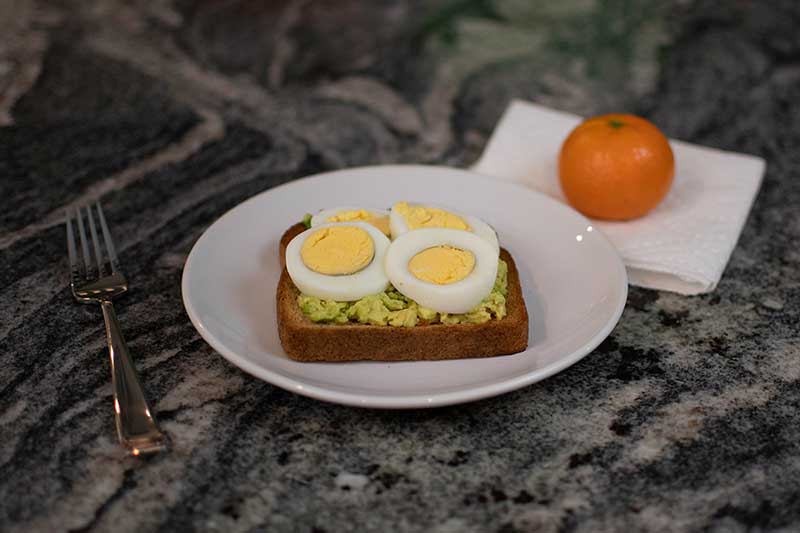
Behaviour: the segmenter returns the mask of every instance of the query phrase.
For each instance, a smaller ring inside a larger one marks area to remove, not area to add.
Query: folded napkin
[[[761,182],[765,168],[764,160],[757,157],[702,147],[678,141],[670,141],[676,159],[676,172],[671,191],[659,206],[642,218],[625,222],[593,221],[617,248],[627,268],[630,284],[688,295],[710,292],[716,287],[739,236]],[[572,129],[581,122],[581,117],[522,101],[514,101],[504,113],[480,159],[472,169],[478,173],[526,185],[561,201],[565,201],[558,181],[557,160],[561,145]]]

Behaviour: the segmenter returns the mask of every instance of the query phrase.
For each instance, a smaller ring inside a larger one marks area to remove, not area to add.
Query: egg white
[[[422,306],[443,313],[467,313],[479,304],[492,290],[497,274],[499,249],[485,239],[474,233],[455,229],[433,228],[424,228],[406,232],[399,236],[391,243],[385,257],[385,270],[389,280],[398,291]],[[476,262],[473,271],[464,279],[450,284],[440,285],[423,281],[415,277],[408,269],[408,263],[415,255],[428,248],[447,245],[469,251],[475,256]]]
[[[295,285],[302,293],[319,298],[344,302],[358,300],[366,296],[379,293],[387,289],[389,282],[384,269],[385,256],[390,244],[389,239],[379,230],[373,226],[364,222],[337,222],[321,224],[313,227],[294,237],[285,248],[286,267],[290,277]],[[330,226],[355,226],[367,231],[372,239],[374,247],[374,257],[366,267],[356,273],[345,275],[327,275],[316,272],[307,267],[301,258],[301,249],[304,242],[310,235],[318,230]]]
[[[312,228],[327,223],[329,218],[337,215],[342,212],[349,211],[357,211],[362,209],[370,213],[375,217],[382,217],[389,216],[389,211],[380,209],[361,207],[350,207],[347,206],[343,207],[336,207],[324,209],[312,216],[310,223]]]
[[[497,235],[493,228],[477,217],[470,215],[466,215],[442,206],[427,204],[410,204],[413,205],[422,205],[423,207],[436,208],[447,211],[463,219],[471,228],[471,232],[484,239],[495,247],[499,251],[499,243]],[[390,231],[392,240],[410,231],[405,218],[392,207],[389,215]],[[419,228],[423,230],[429,228]]]

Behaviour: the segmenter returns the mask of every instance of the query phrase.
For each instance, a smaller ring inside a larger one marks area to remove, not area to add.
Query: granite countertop
[[[0,1],[0,356],[0,531],[375,531],[492,532],[563,531],[791,531],[800,529],[800,268],[800,36],[800,7],[792,0],[770,2],[574,0],[536,3],[510,0],[457,0],[374,2],[108,0],[104,2]],[[477,158],[502,110],[515,96],[583,115],[621,109],[649,117],[674,138],[763,156],[769,163],[764,183],[723,279],[713,294],[690,297],[632,288],[619,326],[593,354],[551,379],[504,396],[449,408],[399,412],[354,409],[302,398],[251,377],[225,361],[200,338],[183,311],[180,290],[181,267],[196,238],[222,213],[257,192],[308,174],[347,166],[400,162],[467,166]],[[114,439],[109,367],[99,309],[74,304],[69,293],[62,219],[65,207],[101,198],[134,289],[117,305],[121,323],[163,426],[175,440],[172,452],[142,459],[124,456]]]

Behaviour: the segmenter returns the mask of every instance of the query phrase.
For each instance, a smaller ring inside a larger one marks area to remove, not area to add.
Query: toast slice
[[[305,226],[301,222],[289,228],[280,240],[280,256],[283,269],[277,289],[277,315],[279,336],[284,349],[290,358],[299,361],[320,361],[337,362],[367,360],[391,361],[434,360],[487,357],[516,353],[526,349],[528,342],[528,316],[515,263],[507,250],[501,248],[500,257],[508,263],[507,316],[500,320],[494,320],[481,324],[459,324],[453,325],[433,324],[410,327],[378,326],[362,324],[322,324],[313,322],[302,313],[297,302],[299,292],[291,280],[285,267],[285,248],[292,238],[305,230]]]

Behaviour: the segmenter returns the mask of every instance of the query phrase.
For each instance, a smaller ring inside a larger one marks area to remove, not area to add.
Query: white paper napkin
[[[712,291],[717,285],[739,236],[761,182],[765,168],[765,161],[757,157],[707,148],[672,140],[671,144],[676,160],[676,173],[671,191],[659,206],[642,218],[625,222],[593,221],[617,248],[627,268],[630,284],[689,295]],[[561,144],[573,128],[580,123],[582,117],[522,101],[513,101],[502,117],[480,159],[472,169],[479,173],[526,185],[561,201],[565,201],[558,181],[557,160]]]

